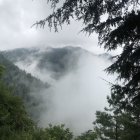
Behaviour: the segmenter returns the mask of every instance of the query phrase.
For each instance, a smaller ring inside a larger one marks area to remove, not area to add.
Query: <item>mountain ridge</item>
[[[42,48],[37,47],[27,48],[21,48],[2,52],[5,57],[21,68],[24,69],[23,67],[22,67],[24,65],[28,67],[29,66],[33,67],[39,71],[43,72],[45,71],[49,73],[53,73],[51,75],[54,79],[58,79],[62,76],[68,73],[73,69],[77,67],[78,63],[79,60],[82,55],[101,57],[104,59],[111,59],[111,56],[108,54],[107,53],[98,55],[92,53],[84,49],[79,47],[65,46],[66,47],[58,48],[54,48],[50,47]],[[31,73],[31,71],[27,71],[30,73]],[[19,64],[23,63],[22,64],[22,66]]]

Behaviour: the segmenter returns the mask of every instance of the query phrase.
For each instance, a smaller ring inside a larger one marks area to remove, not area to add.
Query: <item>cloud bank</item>
[[[103,110],[107,104],[106,97],[110,92],[110,88],[107,82],[103,81],[101,78],[107,79],[109,81],[113,81],[114,77],[109,77],[103,70],[112,63],[105,57],[100,56],[84,51],[77,53],[73,53],[77,51],[72,49],[73,50],[71,55],[63,55],[66,56],[61,58],[61,62],[64,61],[64,63],[69,63],[70,67],[66,66],[70,69],[66,69],[66,72],[62,73],[62,70],[60,69],[61,76],[58,79],[51,76],[54,75],[53,71],[47,70],[42,68],[38,69],[37,65],[40,59],[36,59],[28,57],[28,64],[26,60],[15,63],[22,69],[26,69],[26,71],[31,73],[42,80],[50,83],[51,87],[45,91],[38,95],[42,98],[43,102],[41,103],[42,107],[40,111],[39,125],[45,127],[50,123],[55,124],[61,124],[63,123],[73,131],[76,135],[85,131],[93,127],[92,123],[95,119],[95,112],[98,110]],[[72,58],[77,58],[75,55],[79,58],[71,61]],[[55,56],[56,56],[55,52],[50,54]],[[54,52],[58,49],[54,49],[53,48]],[[67,60],[65,57],[69,57],[67,58]],[[65,49],[61,48],[63,49],[61,51]],[[47,59],[44,60],[47,61]],[[55,63],[52,64],[55,65]]]

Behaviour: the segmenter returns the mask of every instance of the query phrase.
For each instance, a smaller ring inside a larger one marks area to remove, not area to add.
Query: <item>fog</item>
[[[58,79],[53,79],[53,72],[42,69],[37,68],[38,61],[30,57],[30,62],[29,64],[25,61],[22,62],[20,61],[16,63],[21,69],[26,69],[26,71],[31,73],[45,82],[49,82],[52,86],[44,92],[38,95],[42,97],[42,110],[40,110],[40,118],[38,118],[38,122],[40,127],[45,127],[49,124],[65,124],[76,135],[93,128],[93,124],[92,123],[95,119],[95,112],[98,110],[103,110],[107,104],[106,97],[110,92],[110,85],[101,78],[105,79],[108,81],[113,81],[114,78],[107,75],[104,71],[105,68],[111,64],[111,61],[106,57],[96,55],[89,53],[81,53],[77,61],[76,66],[68,72],[64,74]],[[73,65],[71,62],[69,65]]]
[[[39,125],[44,127],[50,123],[54,124],[63,123],[68,127],[76,134],[78,134],[93,127],[92,123],[95,119],[95,114],[96,110],[103,110],[107,102],[106,99],[106,95],[110,93],[109,84],[101,79],[104,78],[111,82],[114,78],[107,76],[103,71],[111,62],[105,58],[90,54],[91,53],[86,54],[76,55],[80,58],[74,64],[73,56],[67,59],[72,60],[65,63],[69,62],[68,69],[64,73],[60,71],[58,72],[61,76],[59,78],[55,78],[58,73],[54,71],[48,71],[45,69],[37,67],[40,60],[28,55],[25,61],[20,60],[15,63],[20,68],[30,73],[34,76],[51,85],[47,90],[42,89],[42,93],[32,94],[37,97],[41,98],[43,102],[39,103],[42,109],[36,113],[40,113],[40,117],[38,120]],[[32,25],[37,21],[44,18],[50,14],[50,9],[46,1],[33,0],[15,0],[15,4],[10,0],[0,0],[0,15],[1,17],[0,28],[3,36],[0,39],[1,50],[4,50],[21,47],[38,46],[42,46],[51,45],[59,47],[69,44],[81,47],[92,52],[98,53],[104,52],[103,48],[98,47],[97,35],[93,34],[90,36],[78,32],[83,28],[83,24],[75,21],[71,21],[71,26],[65,25],[63,26],[63,30],[61,30],[57,33],[53,32],[49,32],[49,28],[41,29],[31,28]]]
[[[48,108],[48,111],[43,113],[40,120],[41,127],[46,125],[48,121],[53,124],[60,123],[64,123],[69,127],[76,133],[78,133],[83,132],[87,130],[92,129],[92,123],[95,119],[95,114],[96,110],[103,110],[106,104],[106,95],[109,94],[109,86],[104,81],[100,79],[100,77],[104,77],[105,79],[105,75],[102,71],[105,67],[105,63],[99,59],[94,60],[94,58],[87,58],[87,60],[82,61],[82,64],[80,68],[76,71],[74,71],[67,75],[57,82],[56,83],[51,89],[52,96],[50,98],[50,108]],[[102,67],[99,66],[102,65]]]

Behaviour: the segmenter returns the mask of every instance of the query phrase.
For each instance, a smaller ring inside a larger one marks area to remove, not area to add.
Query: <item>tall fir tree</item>
[[[105,70],[110,74],[117,73],[118,77],[117,76],[117,81],[121,81],[121,85],[117,83],[111,86],[111,96],[107,98],[109,103],[114,109],[114,113],[124,113],[129,114],[130,118],[128,117],[134,125],[131,130],[134,129],[133,127],[137,128],[137,130],[140,130],[140,9],[139,11],[140,5],[140,0],[65,0],[62,5],[61,0],[47,0],[51,3],[51,7],[53,10],[52,14],[46,18],[35,23],[35,25],[39,25],[43,28],[47,22],[49,27],[54,29],[57,32],[59,28],[64,24],[70,24],[72,18],[78,21],[82,21],[85,26],[82,30],[87,33],[91,34],[95,31],[99,37],[99,44],[109,51],[115,50],[121,47],[122,51],[120,54],[113,57],[114,61],[112,65]],[[136,135],[132,138],[135,140],[139,139],[140,134],[138,132]],[[126,130],[128,129],[127,124],[124,129]]]
[[[112,94],[111,99],[115,100],[121,108],[126,109],[130,108],[131,109],[139,109],[140,99],[140,50],[139,46],[140,28],[140,12],[139,10],[140,4],[139,0],[65,0],[61,7],[57,8],[57,6],[60,2],[60,0],[48,0],[51,4],[51,8],[53,9],[53,13],[46,18],[35,23],[35,25],[39,25],[43,28],[47,22],[50,28],[54,27],[55,31],[58,31],[60,25],[61,28],[64,23],[69,24],[72,18],[77,20],[82,21],[85,26],[82,30],[90,34],[96,32],[99,36],[99,44],[105,46],[103,47],[109,51],[114,50],[120,47],[122,48],[122,53],[113,57],[114,58],[114,62],[111,66],[106,69],[109,74],[118,73],[118,80],[122,80],[123,82],[122,86],[118,85],[112,86]],[[139,114],[136,115],[139,116]]]

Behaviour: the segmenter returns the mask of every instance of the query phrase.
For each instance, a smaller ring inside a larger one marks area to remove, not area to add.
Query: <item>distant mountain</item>
[[[104,107],[106,103],[105,99],[109,93],[109,89],[106,84],[106,82],[102,80],[102,78],[112,82],[112,78],[106,75],[103,70],[111,64],[111,56],[107,54],[96,55],[79,47],[74,47],[69,46],[61,48],[50,48],[52,47],[42,48],[38,47],[34,48],[23,48],[17,49],[1,52],[9,61],[5,60],[7,64],[8,69],[7,80],[17,91],[14,93],[20,94],[27,103],[29,110],[34,118],[39,121],[39,125],[44,127],[50,123],[55,124],[59,123],[63,123],[69,126],[73,130],[77,130],[77,133],[81,132],[90,128],[91,124],[93,120],[92,115],[97,110]],[[49,83],[49,88],[45,87],[45,82]],[[32,74],[32,75],[25,73],[27,72]],[[14,63],[15,65],[11,64]],[[32,77],[35,76],[36,78]],[[17,80],[14,82],[12,81]]]
[[[86,56],[92,55],[96,56],[95,55],[79,47],[75,47],[67,46],[68,47],[58,48],[50,48],[52,47],[44,48],[23,48],[6,51],[2,52],[5,57],[18,66],[23,69],[25,69],[21,66],[25,65],[23,66],[30,68],[34,67],[34,69],[38,69],[38,71],[42,72],[46,71],[45,72],[51,73],[51,77],[55,79],[59,79],[62,75],[63,76],[69,72],[73,69],[76,69],[79,59],[82,55],[88,55]],[[111,58],[110,55],[106,54],[102,54],[98,56],[95,57],[104,57],[104,59],[109,59]],[[33,73],[30,71],[29,71],[29,72]]]
[[[40,91],[49,87],[49,84],[45,83],[44,83],[38,79],[32,76],[31,74],[27,73],[26,72],[21,70],[16,66],[8,60],[1,54],[0,55],[0,65],[3,65],[5,69],[4,73],[1,79],[11,90],[11,92],[15,95],[16,95],[20,96],[23,100],[25,104],[26,107],[27,105],[28,110],[32,117],[36,118],[37,117],[37,113],[36,115],[35,110],[37,111],[40,108],[38,108],[41,101],[41,99],[39,97]]]
[[[35,48],[18,48],[16,49],[10,50],[1,52],[7,59],[15,63],[16,62],[24,60],[29,57],[32,56],[33,57],[37,57],[37,54],[39,54],[39,49]]]

